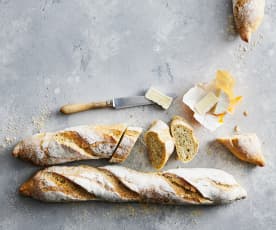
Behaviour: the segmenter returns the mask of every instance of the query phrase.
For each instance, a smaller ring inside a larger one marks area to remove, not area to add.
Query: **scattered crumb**
[[[159,208],[157,206],[146,203],[141,203],[140,205],[141,209],[140,207],[141,212],[145,215],[153,215],[153,214],[158,212],[159,210]]]
[[[243,114],[246,118],[248,116],[248,112],[246,111],[244,111]]]
[[[129,205],[127,206],[128,210],[129,216],[135,216],[136,212],[135,214],[135,210],[133,206]]]
[[[235,133],[236,132],[240,132],[240,128],[237,124],[234,128]]]
[[[260,46],[262,41],[264,37],[263,34],[259,33],[252,39],[252,41],[248,44],[243,43],[245,42],[240,43],[238,47],[237,47],[234,55],[237,57],[239,63],[241,63],[241,61],[245,61],[245,59],[251,51],[252,51],[258,46]]]
[[[194,210],[190,213],[195,217],[198,217],[202,215],[202,211],[198,210]]]
[[[40,114],[38,117],[32,117],[32,122],[35,127],[39,132],[44,128],[46,120],[50,117],[50,112],[48,108],[47,107],[43,107],[45,108],[41,109]]]
[[[234,18],[233,15],[229,15],[228,18],[228,24],[227,31],[229,35],[235,36],[237,34],[235,28],[234,22]]]
[[[7,145],[11,145],[16,139],[16,137],[12,137],[6,136],[4,139],[4,140]]]
[[[56,95],[60,93],[60,88],[56,88],[55,87],[54,92]]]

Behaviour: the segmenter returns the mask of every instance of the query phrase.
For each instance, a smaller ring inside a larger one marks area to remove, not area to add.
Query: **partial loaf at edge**
[[[262,21],[264,16],[265,0],[232,0],[233,2],[233,11],[236,28],[239,33],[242,40],[246,42],[249,42],[252,32],[256,31],[260,25]]]
[[[13,156],[29,161],[36,165],[45,166],[81,160],[98,159],[104,158],[108,159],[112,158],[112,156],[120,142],[121,138],[124,140],[123,136],[126,129],[126,124],[118,124],[116,125],[90,125],[73,127],[60,131],[50,133],[41,133],[25,139],[17,144],[13,151]],[[133,144],[134,139],[131,143],[121,143],[125,145],[124,151],[126,152],[121,151],[121,158],[117,157],[116,162],[121,162],[125,160],[129,153]],[[130,144],[128,151],[125,151],[128,144]],[[140,136],[140,133],[136,134]],[[119,149],[116,153],[118,154]]]
[[[217,138],[217,141],[224,145],[227,149],[231,151],[231,153],[241,160],[253,164],[260,166],[264,166],[265,165],[265,161],[261,148],[261,143],[259,139],[256,134],[252,133],[248,133],[250,134],[241,134],[235,135],[231,137],[219,138]]]
[[[202,204],[206,205],[226,203],[245,198],[247,194],[245,190],[241,187],[231,175],[221,170],[204,168],[196,168],[192,169],[182,168],[168,170],[163,172],[145,173],[118,166],[108,166],[96,168],[88,166],[75,166],[71,167],[61,166],[54,166],[37,172],[33,177],[21,185],[19,190],[22,195],[29,196],[36,199],[47,202],[66,202],[96,200],[102,200],[112,202],[139,202],[169,204],[183,205],[188,204]]]

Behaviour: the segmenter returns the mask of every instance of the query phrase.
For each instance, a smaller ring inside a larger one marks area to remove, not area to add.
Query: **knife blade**
[[[133,96],[131,97],[127,97],[113,98],[112,101],[112,107],[115,109],[119,109],[133,107],[147,105],[155,104],[155,103],[147,99],[143,96]]]
[[[68,104],[61,107],[60,111],[65,114],[70,114],[89,110],[94,109],[105,108],[109,108],[120,109],[138,106],[149,105],[155,104],[155,103],[147,99],[143,96],[133,96],[131,97],[126,97],[114,98],[110,100],[98,102],[94,102],[82,104]]]

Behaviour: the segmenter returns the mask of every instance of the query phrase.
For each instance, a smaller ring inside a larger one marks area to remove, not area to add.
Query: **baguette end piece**
[[[251,34],[257,30],[263,21],[265,4],[265,0],[233,0],[233,11],[235,22],[236,27],[238,32],[239,32],[241,39],[246,42],[250,42]]]
[[[174,116],[172,119],[170,126],[171,133],[173,137],[175,143],[177,155],[178,159],[183,162],[188,162],[192,160],[196,155],[198,151],[199,145],[199,143],[197,139],[194,134],[193,128],[185,121],[185,119],[179,116]]]
[[[174,142],[170,134],[169,127],[167,124],[160,120],[155,120],[152,124],[149,129],[146,133],[144,137],[148,151],[149,158],[151,163],[154,168],[158,169],[162,169],[173,152],[174,150]]]
[[[262,167],[265,166],[265,159],[262,153],[261,147],[261,143],[259,139],[256,134],[239,134],[231,137],[219,138],[217,138],[217,141],[223,145],[234,155],[241,160],[249,163],[257,165]]]

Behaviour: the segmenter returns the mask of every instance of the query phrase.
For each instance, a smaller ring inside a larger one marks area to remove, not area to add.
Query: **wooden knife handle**
[[[65,114],[70,114],[85,111],[93,109],[104,108],[108,108],[112,107],[112,100],[108,100],[110,101],[94,102],[82,104],[68,104],[61,107],[60,112],[64,113]]]

